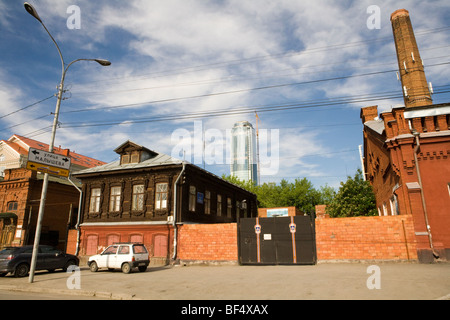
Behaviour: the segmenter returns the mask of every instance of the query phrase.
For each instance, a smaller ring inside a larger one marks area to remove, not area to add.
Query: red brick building
[[[4,246],[33,244],[43,182],[43,174],[26,169],[26,165],[29,148],[48,150],[48,145],[44,143],[17,135],[13,136],[7,140],[0,140],[0,249]],[[80,194],[74,186],[65,178],[50,176],[41,234],[41,243],[57,246],[61,249],[65,249],[68,230],[75,227]],[[96,166],[105,163],[73,152],[68,149],[55,148],[55,152],[71,157],[71,171],[75,171]]]
[[[379,215],[412,215],[414,226],[416,246],[419,260],[423,262],[430,262],[437,258],[450,260],[450,103],[433,104],[420,55],[414,35],[408,11],[401,8],[391,15],[392,24],[404,99],[404,105],[378,115],[377,106],[364,107],[361,111],[361,118],[364,125],[364,169],[366,178],[372,185],[375,193]]]

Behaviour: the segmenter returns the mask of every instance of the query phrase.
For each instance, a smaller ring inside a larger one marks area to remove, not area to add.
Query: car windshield
[[[147,253],[147,251],[144,245],[134,245],[133,248],[133,252],[137,254],[143,253]]]

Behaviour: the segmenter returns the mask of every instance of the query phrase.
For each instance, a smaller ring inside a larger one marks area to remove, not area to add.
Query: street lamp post
[[[58,51],[61,60],[62,72],[61,80],[58,88],[57,101],[52,128],[51,139],[49,146],[49,152],[53,152],[55,138],[58,121],[61,102],[64,89],[64,81],[66,73],[69,67],[76,62],[81,61],[94,61],[103,66],[109,66],[111,62],[104,59],[77,59],[71,62],[66,67],[62,54],[58,45],[42,21],[34,7],[25,1],[24,6],[27,12],[40,22],[54,43]],[[29,282],[32,283],[34,279],[34,274],[36,266],[38,249],[40,240],[42,221],[44,213],[45,204],[48,186],[49,177],[48,173],[44,173],[44,177],[37,222],[32,257],[30,269]]]

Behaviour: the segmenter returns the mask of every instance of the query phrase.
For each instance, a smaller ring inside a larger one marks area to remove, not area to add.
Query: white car
[[[95,272],[100,268],[107,268],[111,270],[119,267],[124,273],[130,273],[133,268],[137,267],[140,272],[145,272],[149,264],[149,255],[147,249],[143,244],[135,243],[116,243],[106,248],[101,254],[91,256],[88,261],[88,265],[91,271]]]

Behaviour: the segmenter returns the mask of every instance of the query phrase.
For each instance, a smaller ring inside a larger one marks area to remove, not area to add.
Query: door
[[[41,251],[40,255],[42,255],[42,260],[43,268],[49,270],[57,269],[63,267],[62,263],[63,264],[61,255],[61,251],[53,247],[47,246],[40,246]]]
[[[315,235],[315,230],[314,221],[308,216],[296,216],[293,217],[253,218],[240,219],[238,228],[239,242],[238,246],[239,256],[239,262],[242,264],[316,264]]]
[[[102,253],[97,261],[98,268],[99,267],[115,268],[117,256],[117,250],[119,246],[117,245],[111,245]]]
[[[16,226],[12,219],[6,218],[0,218],[0,251],[3,247],[10,246],[13,240]]]

